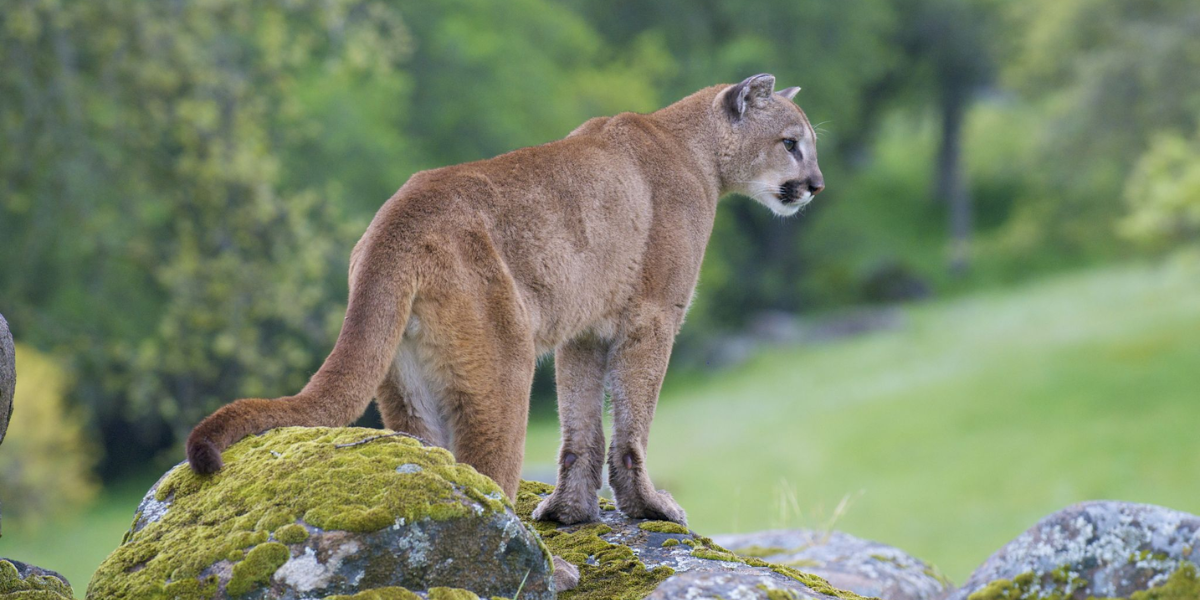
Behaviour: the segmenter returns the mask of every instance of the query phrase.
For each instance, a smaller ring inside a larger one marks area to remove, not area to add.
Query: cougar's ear
[[[775,76],[765,73],[752,76],[725,90],[722,94],[722,102],[727,113],[734,121],[741,119],[746,114],[747,110],[763,99],[770,97],[774,90]]]
[[[785,89],[778,92],[777,93],[785,98],[792,101],[801,89],[800,87],[791,87]]]

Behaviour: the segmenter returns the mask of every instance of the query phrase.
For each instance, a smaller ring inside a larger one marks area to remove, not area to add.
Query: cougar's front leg
[[[649,432],[662,382],[666,371],[677,325],[670,313],[663,311],[644,316],[625,327],[610,356],[609,363],[609,377],[614,419],[614,431],[608,455],[609,479],[619,509],[629,517],[664,520],[686,524],[686,514],[667,492],[655,489],[648,474],[645,461]]]
[[[598,520],[599,512],[597,493],[601,485],[605,453],[602,417],[604,394],[604,378],[609,344],[589,337],[570,341],[557,350],[555,360],[558,405],[562,436],[556,490],[533,511],[534,519],[556,521],[567,524]]]

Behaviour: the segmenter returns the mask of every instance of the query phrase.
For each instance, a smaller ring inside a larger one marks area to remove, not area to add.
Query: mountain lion
[[[629,517],[685,522],[685,513],[668,493],[656,490],[646,470],[648,433],[674,340],[690,304],[720,196],[735,192],[749,196],[782,217],[795,214],[823,189],[812,125],[792,100],[799,88],[774,91],[775,77],[760,73],[737,84],[708,87],[654,113],[592,118],[564,139],[475,162],[416,173],[381,208],[351,254],[349,303],[342,330],[329,357],[299,394],[274,400],[241,399],[215,412],[196,427],[187,441],[188,460],[197,473],[213,473],[222,467],[221,451],[245,436],[280,426],[346,426],[362,414],[374,396],[387,427],[448,448],[461,460],[497,481],[511,499],[517,492],[523,456],[531,384],[537,357],[554,350],[562,435],[557,488],[533,513],[539,519],[573,523],[598,519],[597,492],[606,458],[602,411],[606,392],[611,395],[614,426],[606,457],[617,507]]]

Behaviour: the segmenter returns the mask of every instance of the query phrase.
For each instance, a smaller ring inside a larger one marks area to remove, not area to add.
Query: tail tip
[[[206,438],[198,440],[189,440],[187,447],[187,454],[189,463],[193,471],[199,474],[212,474],[224,467],[220,451],[211,440]]]

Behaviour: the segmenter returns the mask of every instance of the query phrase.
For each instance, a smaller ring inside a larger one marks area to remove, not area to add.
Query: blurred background
[[[958,582],[993,551],[1041,517],[1078,500],[1104,498],[1156,503],[1200,514],[1200,71],[1200,4],[1165,0],[760,0],[507,0],[94,1],[3,0],[0,21],[0,306],[18,341],[16,411],[0,456],[1,554],[64,572],[82,594],[92,570],[119,542],[141,495],[164,470],[182,459],[181,440],[202,416],[238,396],[279,396],[300,389],[331,347],[345,309],[348,252],[376,210],[413,172],[557,139],[591,116],[656,109],[702,87],[768,71],[792,87],[816,128],[828,190],[802,215],[784,221],[743,197],[722,202],[696,299],[677,346],[651,438],[651,472],[689,511],[692,527],[706,534],[784,527],[836,528],[898,546],[933,563]],[[527,457],[529,477],[552,477],[558,437],[551,365],[542,365],[534,392]]]

